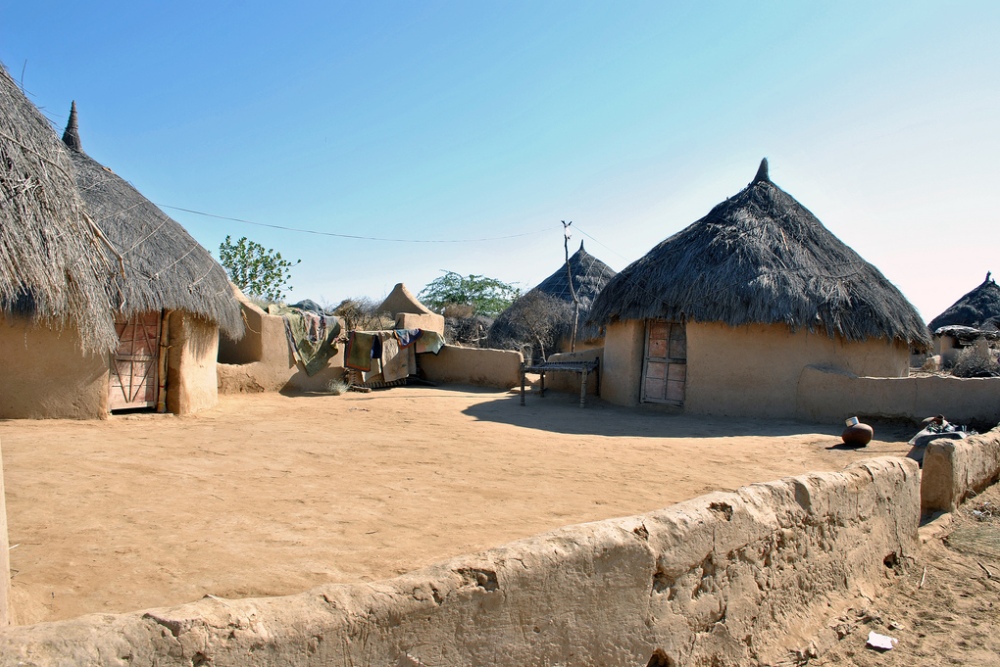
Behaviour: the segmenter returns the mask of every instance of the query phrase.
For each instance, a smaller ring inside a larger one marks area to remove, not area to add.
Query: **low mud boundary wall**
[[[935,440],[928,445],[924,456],[921,492],[922,511],[926,513],[954,511],[968,497],[983,490],[1000,478],[1000,426],[985,434],[972,436],[964,440]]]
[[[374,584],[330,585],[290,597],[237,600],[210,598],[192,604],[121,615],[90,615],[75,620],[0,630],[0,665],[360,665],[417,667],[423,665],[610,665],[750,664],[784,655],[784,646],[815,635],[840,606],[860,594],[872,595],[892,572],[890,567],[916,550],[919,509],[919,473],[913,460],[883,457],[855,464],[840,473],[814,473],[712,494],[643,515],[567,527]]]
[[[468,384],[505,389],[509,389],[520,385],[520,368],[523,357],[520,352],[482,348],[465,348],[448,345],[442,348],[437,355],[431,354],[421,354],[418,358],[418,366],[428,380],[444,383]]]
[[[894,378],[859,377],[839,371],[808,366],[800,376],[796,394],[796,417],[810,421],[828,421],[839,422],[848,417],[857,415],[918,420],[942,413],[953,423],[987,422],[992,425],[1000,422],[1000,378],[962,378],[937,376]]]

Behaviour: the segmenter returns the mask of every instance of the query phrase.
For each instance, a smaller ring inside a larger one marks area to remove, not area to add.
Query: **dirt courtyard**
[[[851,461],[881,455],[905,455],[910,428],[876,427],[876,441],[857,451],[838,446],[841,425],[695,417],[617,407],[596,401],[581,410],[574,395],[531,396],[522,408],[516,394],[491,390],[405,387],[365,394],[289,396],[274,394],[222,396],[218,407],[189,417],[148,414],[119,415],[104,421],[1,421],[0,434],[6,483],[15,620],[21,624],[63,619],[93,612],[121,612],[198,600],[207,594],[228,598],[293,594],[323,583],[372,581],[565,525],[645,512],[709,492],[816,470],[840,470]]]

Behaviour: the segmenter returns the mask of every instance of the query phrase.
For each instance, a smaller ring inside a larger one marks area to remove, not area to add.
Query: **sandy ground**
[[[223,396],[217,408],[189,417],[145,414],[117,416],[105,421],[1,421],[0,434],[6,478],[15,614],[21,624],[60,619],[92,612],[117,612],[196,601],[208,593],[226,598],[297,593],[322,583],[372,581],[568,524],[641,513],[714,490],[724,490],[812,470],[840,470],[851,461],[873,456],[906,454],[911,427],[876,424],[876,440],[860,451],[838,446],[841,425],[692,417],[657,411],[626,409],[594,401],[581,411],[572,395],[532,396],[523,408],[515,394],[485,390],[405,387],[365,394],[297,396],[270,394]],[[983,592],[996,590],[978,580]]]
[[[848,666],[867,667],[938,667],[946,665],[1000,666],[1000,505],[1000,486],[994,485],[982,495],[969,501],[959,511],[920,529],[925,542],[915,560],[901,565],[896,583],[868,605],[848,611],[834,626],[843,637],[834,647],[823,652],[818,658],[798,663],[818,667]],[[885,652],[866,647],[867,640],[871,631],[897,639],[896,648]]]

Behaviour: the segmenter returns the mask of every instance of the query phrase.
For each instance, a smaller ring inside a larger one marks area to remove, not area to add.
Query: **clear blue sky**
[[[78,102],[82,146],[91,156],[131,182],[215,253],[226,235],[247,236],[302,262],[293,271],[291,301],[307,297],[328,305],[356,295],[379,298],[400,281],[417,291],[445,270],[488,275],[529,288],[557,269],[563,259],[561,220],[572,220],[588,250],[618,271],[746,185],[766,155],[772,180],[813,211],[831,231],[879,268],[930,319],[982,281],[988,269],[1000,273],[1000,2],[643,2],[517,1],[389,2],[1,1],[0,59],[61,133],[72,99]],[[336,234],[434,241],[418,243],[357,240],[280,230],[188,213],[177,208],[268,224]]]

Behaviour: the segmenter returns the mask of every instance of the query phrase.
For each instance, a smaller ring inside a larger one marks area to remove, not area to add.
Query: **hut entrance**
[[[160,326],[160,312],[147,312],[133,315],[127,318],[117,317],[115,326],[119,339],[118,349],[114,353],[110,369],[109,398],[110,411],[117,410],[156,407],[158,380],[158,361]]]
[[[686,374],[686,337],[684,323],[660,320],[646,320],[646,336],[642,383],[642,402],[659,403],[682,406],[684,401]]]

